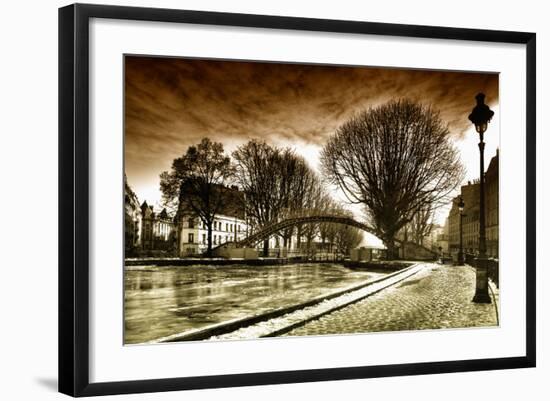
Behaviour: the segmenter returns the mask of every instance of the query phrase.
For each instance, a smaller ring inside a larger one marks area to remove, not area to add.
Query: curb
[[[489,279],[488,282],[488,286],[492,300],[492,304],[494,307],[497,326],[500,326],[499,308],[498,305],[497,298],[495,294],[497,292],[496,288],[497,288],[493,281]],[[476,272],[476,268],[468,264],[466,264],[470,269],[474,271],[474,273]]]
[[[342,261],[336,260],[307,260],[283,258],[269,258],[247,259],[235,258],[231,259],[221,258],[198,259],[164,258],[146,258],[142,259],[125,259],[124,266],[127,267],[146,266],[165,267],[207,266],[223,267],[238,264],[249,266],[273,266],[293,264],[297,264],[318,263],[322,264],[337,263],[342,263]]]

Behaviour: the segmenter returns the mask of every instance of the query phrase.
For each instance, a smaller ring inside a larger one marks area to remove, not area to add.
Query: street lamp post
[[[480,201],[479,230],[479,249],[478,256],[476,260],[476,291],[472,302],[478,303],[492,303],[488,292],[487,261],[486,251],[485,220],[485,194],[484,159],[484,149],[485,145],[483,136],[494,113],[484,102],[485,94],[480,93],[475,96],[477,103],[468,117],[473,124],[480,137],[479,147],[480,155],[480,187],[479,185]]]
[[[463,242],[463,212],[465,204],[464,204],[462,196],[460,196],[459,203],[458,202],[459,216],[459,242],[458,261],[458,265],[462,266],[464,263]]]

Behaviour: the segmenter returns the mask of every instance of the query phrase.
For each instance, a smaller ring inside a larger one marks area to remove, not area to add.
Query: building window
[[[190,228],[194,228],[194,220],[193,218],[189,218],[188,223],[188,227]]]
[[[228,229],[228,223],[225,223],[225,230],[227,233]]]
[[[189,233],[188,236],[188,242],[190,243],[194,243],[194,235],[193,233]]]
[[[206,234],[202,234],[202,243],[205,244],[206,242]]]

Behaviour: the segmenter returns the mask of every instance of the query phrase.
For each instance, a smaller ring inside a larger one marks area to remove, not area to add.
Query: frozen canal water
[[[128,267],[125,272],[125,343],[130,344],[140,343],[173,334],[233,319],[269,311],[280,307],[293,305],[323,294],[377,277],[383,274],[360,271],[353,271],[337,264],[297,264],[273,266],[246,266],[242,265],[222,266],[154,267],[156,266]]]

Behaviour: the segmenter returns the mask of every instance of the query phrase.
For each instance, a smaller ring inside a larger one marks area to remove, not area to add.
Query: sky
[[[499,144],[498,73],[455,72],[371,67],[314,65],[130,56],[125,58],[125,170],[129,183],[141,200],[160,207],[159,175],[162,171],[169,170],[173,159],[185,153],[188,146],[198,143],[204,137],[221,142],[228,153],[252,138],[262,139],[274,145],[291,147],[304,156],[313,169],[319,171],[319,155],[324,144],[340,125],[357,112],[382,104],[393,99],[406,98],[429,105],[440,111],[441,119],[447,123],[467,170],[465,181],[479,177],[478,136],[467,117],[475,105],[475,94],[485,92],[487,104],[496,112],[486,134],[486,167]],[[442,209],[436,218],[442,223],[447,212]],[[345,199],[334,187],[331,191],[336,199]],[[351,208],[359,219],[361,210]]]

